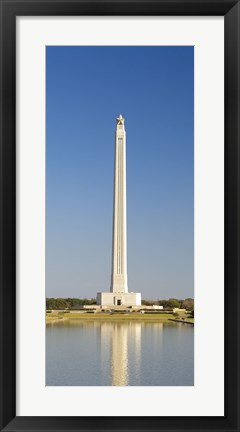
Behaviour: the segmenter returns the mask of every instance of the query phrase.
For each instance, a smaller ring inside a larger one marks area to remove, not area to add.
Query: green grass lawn
[[[46,319],[48,321],[55,319],[66,318],[70,319],[89,320],[117,320],[115,319],[128,320],[155,320],[166,321],[174,315],[161,313],[162,314],[144,314],[131,312],[129,313],[113,313],[115,314],[107,313],[100,312],[98,313],[61,313],[57,315],[56,314],[52,315],[47,314]]]
[[[122,321],[127,320],[150,321],[167,321],[171,319],[175,318],[173,314],[166,313],[143,313],[145,314],[133,312],[125,313],[106,313],[102,312],[94,313],[80,313],[58,312],[54,312],[54,313],[46,315],[46,323],[54,320],[69,319],[74,319],[87,321],[88,320],[107,320],[111,321],[120,320]],[[189,318],[186,314],[184,317],[186,321],[194,322],[194,318]]]

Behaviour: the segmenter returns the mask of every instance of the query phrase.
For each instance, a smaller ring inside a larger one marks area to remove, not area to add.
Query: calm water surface
[[[89,322],[81,322],[77,320],[55,322],[47,325],[46,330],[46,385],[51,386],[190,386],[194,385],[194,333],[193,326],[175,323],[143,322],[126,321],[108,322],[93,321]]]

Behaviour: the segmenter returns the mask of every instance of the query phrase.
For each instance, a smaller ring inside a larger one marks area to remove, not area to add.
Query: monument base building
[[[133,306],[141,306],[141,293],[132,292],[126,293],[118,292],[120,293],[114,292],[101,292],[97,293],[97,305],[106,306],[124,306],[128,307]]]

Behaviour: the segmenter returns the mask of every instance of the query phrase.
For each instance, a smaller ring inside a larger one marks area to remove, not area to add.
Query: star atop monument
[[[123,125],[125,120],[122,116],[121,113],[118,118],[115,120],[117,120],[117,124],[119,125]]]

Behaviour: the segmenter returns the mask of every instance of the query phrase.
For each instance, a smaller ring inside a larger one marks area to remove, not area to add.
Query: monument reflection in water
[[[194,331],[192,326],[174,323],[123,321],[93,321],[84,322],[73,320],[58,322],[46,325],[46,385],[55,386],[194,386]]]
[[[101,326],[101,344],[102,346],[106,345],[110,347],[110,356],[109,356],[111,363],[110,367],[111,369],[111,385],[116,386],[128,386],[130,377],[130,364],[128,363],[134,364],[134,374],[139,377],[141,364],[140,365],[141,357],[141,323],[134,323],[132,326],[131,323],[125,323],[103,323]],[[103,357],[101,361],[105,361]]]

